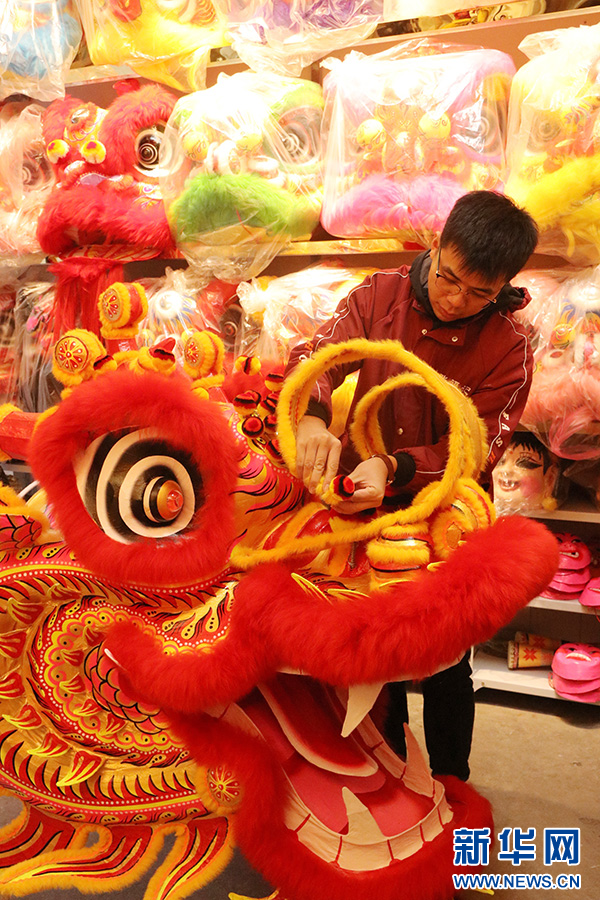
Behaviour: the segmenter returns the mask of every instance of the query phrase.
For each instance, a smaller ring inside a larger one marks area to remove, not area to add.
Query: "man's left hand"
[[[335,503],[334,510],[343,515],[351,515],[365,510],[379,507],[383,499],[388,476],[388,470],[383,459],[373,457],[361,462],[347,477],[353,481],[355,489],[352,497]]]

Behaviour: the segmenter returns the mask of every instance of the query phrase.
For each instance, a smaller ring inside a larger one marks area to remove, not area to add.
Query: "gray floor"
[[[510,862],[498,861],[492,849],[488,871],[500,874],[578,872],[581,876],[581,890],[561,891],[558,896],[572,896],[579,900],[600,900],[600,707],[482,689],[477,694],[476,724],[471,762],[473,785],[493,803],[497,831],[504,828],[537,829],[535,844],[538,858],[534,861],[524,861],[517,870]],[[196,900],[227,900],[230,892],[257,898],[265,898],[273,890],[237,856],[222,875],[194,896]],[[544,828],[581,828],[581,865],[575,868],[553,866],[549,869],[543,866],[541,836]],[[548,900],[549,890],[531,889],[496,891],[495,897],[522,898],[526,900]],[[422,744],[421,696],[412,692],[409,696],[411,726]],[[145,883],[140,883],[120,892],[93,896],[107,900],[142,900]],[[40,900],[81,900],[83,895],[74,889],[66,891],[45,891],[34,895]],[[9,799],[0,799],[0,824],[10,821],[20,804]],[[471,900],[481,900],[487,895],[471,891],[463,895]]]

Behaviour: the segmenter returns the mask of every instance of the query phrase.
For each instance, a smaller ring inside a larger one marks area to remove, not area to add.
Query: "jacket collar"
[[[431,251],[427,250],[418,255],[412,263],[409,273],[411,283],[417,302],[417,306],[431,318],[436,328],[446,324],[436,317],[430,304],[428,292],[428,278],[431,265]],[[512,312],[524,308],[532,299],[526,288],[515,287],[510,283],[506,283],[500,292],[496,303],[485,307],[473,316],[463,318],[453,322],[453,326],[462,327],[473,321],[485,318],[497,311],[508,311]]]

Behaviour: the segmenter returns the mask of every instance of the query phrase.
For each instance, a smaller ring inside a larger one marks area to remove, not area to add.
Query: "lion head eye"
[[[163,142],[165,127],[163,123],[143,130],[138,135],[136,141],[136,169],[143,174],[157,177],[168,168],[169,145]]]
[[[165,439],[153,434],[150,429],[134,431],[122,431],[100,437],[87,447],[75,466],[79,493],[89,514],[105,533],[121,543],[130,543],[141,539],[165,537],[186,531],[202,501],[202,478],[190,455],[178,448],[172,447]]]

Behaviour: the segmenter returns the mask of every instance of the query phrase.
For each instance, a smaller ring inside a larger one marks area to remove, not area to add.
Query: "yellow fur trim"
[[[229,816],[239,808],[243,798],[243,793],[241,785],[235,774],[223,764],[213,768],[199,767],[194,782],[196,790],[206,808],[215,815],[222,816]]]
[[[349,412],[354,395],[358,378],[358,373],[350,373],[341,385],[332,392],[332,420],[329,426],[331,433],[338,437],[342,435],[346,427]]]
[[[89,379],[95,375],[94,364],[107,355],[104,346],[96,335],[84,329],[74,329],[65,333],[57,342],[54,349],[52,372],[55,378],[66,387],[74,387]]]
[[[408,383],[421,384],[436,395],[446,407],[450,420],[449,455],[446,470],[441,480],[427,486],[417,494],[408,508],[385,513],[366,523],[345,519],[343,528],[330,534],[306,535],[299,541],[286,531],[286,540],[267,551],[235,547],[231,559],[237,566],[247,568],[262,562],[281,560],[296,555],[315,552],[346,542],[370,541],[391,526],[425,522],[438,508],[451,502],[457,480],[478,474],[485,458],[485,438],[483,426],[473,403],[443,377],[396,341],[371,342],[364,339],[356,339],[322,349],[299,366],[286,381],[279,397],[277,412],[279,446],[284,460],[292,472],[295,465],[295,438],[298,422],[306,410],[313,385],[321,374],[332,366],[366,358],[390,359],[414,371],[389,378],[384,385],[376,386],[362,398],[356,409],[356,425],[351,424],[351,433],[360,454],[365,458],[377,452],[386,452],[376,420],[376,413],[387,392]]]
[[[224,344],[220,337],[209,331],[195,331],[184,341],[184,372],[194,379],[205,378],[210,375],[219,376],[223,379]]]
[[[585,203],[585,218],[587,218],[587,201],[600,186],[600,153],[591,157],[583,156],[568,158],[557,171],[545,174],[538,173],[534,181],[530,181],[517,174],[509,179],[506,188],[506,193],[517,203],[525,207],[534,218],[543,231],[557,224],[562,225],[563,220],[581,204]]]
[[[122,365],[126,365],[136,360],[138,356],[139,351],[135,349],[128,350],[118,351],[112,355],[117,367]]]
[[[145,289],[140,283],[136,282],[129,283],[115,282],[100,295],[98,302],[99,317],[101,322],[101,333],[105,339],[123,339],[137,337],[139,322],[147,315],[148,305]]]

